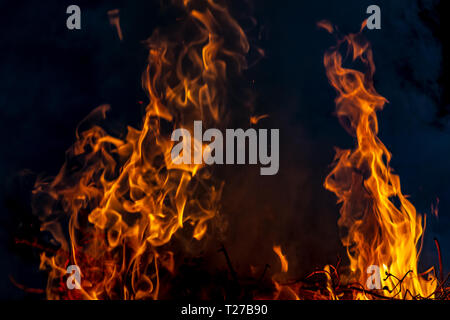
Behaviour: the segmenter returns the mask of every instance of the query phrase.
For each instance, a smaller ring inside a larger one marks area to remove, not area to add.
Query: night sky
[[[337,228],[338,211],[335,196],[322,187],[334,156],[334,146],[349,148],[354,144],[333,114],[335,93],[328,83],[322,61],[324,51],[334,44],[334,38],[316,26],[317,21],[328,19],[343,32],[357,32],[369,5],[378,4],[382,11],[382,30],[364,31],[372,45],[376,65],[375,88],[390,101],[379,115],[380,137],[393,155],[391,166],[400,176],[404,193],[409,195],[418,212],[427,214],[427,226],[421,262],[424,267],[437,266],[437,255],[433,240],[437,238],[441,245],[446,273],[450,270],[450,168],[448,164],[450,153],[449,92],[448,41],[444,39],[444,0],[412,0],[380,1],[352,0],[280,1],[266,0],[230,1],[231,12],[239,20],[252,15],[258,23],[248,31],[250,43],[265,50],[266,56],[243,74],[252,86],[257,114],[269,113],[268,128],[279,128],[281,133],[280,171],[278,176],[262,178],[251,171],[244,180],[245,168],[229,168],[232,177],[226,181],[223,210],[231,225],[226,240],[235,261],[242,261],[251,251],[260,250],[260,256],[248,258],[254,262],[262,257],[274,259],[271,249],[272,242],[280,243],[292,259],[292,267],[302,273],[336,261],[336,255],[342,251]],[[0,1],[1,20],[0,135],[4,141],[0,158],[1,199],[0,210],[0,299],[44,298],[40,295],[27,293],[13,285],[10,278],[29,287],[45,288],[46,275],[39,271],[39,258],[35,249],[14,245],[14,240],[37,232],[37,224],[31,213],[30,193],[36,174],[55,175],[64,162],[65,152],[74,141],[76,125],[96,107],[107,102],[112,107],[107,124],[119,135],[128,124],[139,128],[144,110],[139,101],[147,101],[140,84],[140,76],[146,64],[147,51],[142,43],[157,27],[174,23],[176,14],[167,5],[161,10],[161,1],[59,1]],[[80,5],[82,12],[82,30],[66,29],[66,7],[71,4]],[[119,8],[124,39],[120,43],[114,28],[110,27],[106,11]],[[439,218],[433,217],[429,210],[439,197]],[[241,233],[247,234],[242,242]],[[241,189],[237,195],[233,188]]]

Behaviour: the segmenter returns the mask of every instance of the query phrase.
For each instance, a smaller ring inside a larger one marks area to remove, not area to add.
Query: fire
[[[329,81],[337,92],[336,105],[336,113],[341,123],[350,134],[355,137],[356,147],[352,150],[337,150],[334,167],[325,182],[325,188],[335,193],[341,206],[338,224],[345,232],[342,242],[347,248],[351,268],[346,280],[365,284],[368,277],[367,270],[371,265],[378,266],[381,271],[382,295],[403,299],[432,297],[436,289],[436,278],[431,271],[419,275],[418,264],[421,244],[418,244],[424,233],[425,219],[417,213],[413,205],[402,192],[399,175],[394,174],[390,166],[391,154],[378,137],[378,122],[376,112],[382,110],[387,100],[376,92],[373,83],[375,68],[372,51],[369,43],[359,33],[345,36],[337,45],[325,54],[324,63]],[[343,67],[343,59],[340,50],[346,45],[354,60],[361,62],[367,70],[364,74],[357,70]],[[358,293],[353,298],[363,299],[370,298],[363,293]],[[334,28],[329,25],[325,28],[331,32]]]
[[[282,278],[288,271],[288,261],[285,255],[284,255],[280,246],[273,246],[273,250],[278,257],[280,261],[281,265],[281,273],[275,274],[272,278],[273,283],[275,287],[275,292],[271,299],[276,300],[301,300],[296,292],[295,286],[287,284],[283,284],[278,278]]]
[[[49,271],[46,294],[49,299],[158,299],[167,295],[170,280],[177,271],[177,258],[191,243],[204,239],[213,219],[218,216],[223,183],[215,180],[209,168],[201,164],[179,164],[171,158],[172,143],[170,133],[180,127],[194,133],[193,123],[200,119],[204,127],[223,126],[227,118],[227,82],[230,74],[240,74],[245,67],[249,44],[243,30],[224,7],[211,0],[196,1],[174,0],[185,12],[183,18],[177,20],[180,25],[176,32],[157,30],[146,42],[149,51],[148,64],[142,78],[143,87],[148,95],[148,102],[140,129],[129,127],[125,136],[113,136],[96,123],[106,117],[109,106],[103,105],[94,110],[76,129],[76,143],[68,150],[66,162],[54,178],[37,180],[33,193],[33,209],[42,221],[42,230],[51,234],[56,249],[41,254],[41,268]],[[425,225],[425,220],[401,191],[400,179],[390,167],[391,154],[378,137],[378,122],[376,112],[382,110],[387,100],[376,92],[373,83],[375,68],[370,44],[359,33],[345,36],[323,57],[327,77],[337,92],[336,111],[340,122],[355,139],[356,147],[351,150],[337,150],[334,167],[324,182],[325,188],[335,193],[341,206],[339,225],[345,232],[342,242],[347,249],[350,270],[341,278],[330,264],[306,278],[324,274],[325,284],[317,290],[317,280],[312,287],[300,282],[286,282],[290,263],[279,245],[272,248],[280,261],[281,271],[272,277],[274,289],[273,299],[340,299],[346,296],[335,288],[349,288],[353,299],[371,299],[372,295],[350,288],[346,284],[366,284],[369,267],[378,266],[382,272],[379,296],[403,299],[433,297],[438,284],[432,269],[422,274],[418,273],[418,263]],[[81,290],[67,290],[65,283],[68,265],[77,265],[81,271]],[[346,45],[354,60],[360,62],[368,69],[365,73],[344,67],[340,50]],[[117,10],[110,14],[122,40]],[[194,138],[191,143],[197,151],[209,147]],[[255,125],[269,115],[250,116],[250,125]],[[329,23],[322,21],[318,24],[331,34],[335,29]]]
[[[288,271],[288,262],[284,254],[282,253],[281,248],[280,246],[274,246],[273,249],[274,251],[278,256],[280,260],[281,264],[281,271],[285,273]]]
[[[120,10],[118,9],[112,9],[114,10],[110,10],[107,12],[108,18],[109,16],[110,25],[115,27],[120,41],[124,40],[123,39],[123,35],[122,30],[120,24],[120,15],[119,17]]]
[[[250,124],[254,125],[258,124],[260,120],[265,119],[269,117],[269,115],[265,114],[263,115],[255,116],[251,116],[250,119]]]
[[[102,106],[93,111],[80,125],[76,134],[77,142],[67,151],[67,160],[55,178],[37,180],[33,194],[33,208],[42,221],[42,230],[51,233],[57,248],[56,253],[44,252],[41,256],[41,268],[49,271],[47,294],[48,299],[158,299],[167,289],[165,282],[176,269],[176,256],[171,244],[177,240],[179,245],[200,240],[205,237],[209,221],[217,216],[222,184],[213,179],[209,170],[201,165],[174,165],[169,154],[173,145],[166,128],[185,128],[191,131],[194,120],[202,120],[204,127],[223,122],[226,117],[227,77],[230,73],[237,74],[246,67],[245,58],[249,46],[243,31],[225,8],[211,0],[197,2],[177,1],[186,14],[177,33],[156,31],[147,42],[149,50],[148,65],[143,76],[143,85],[149,100],[140,129],[129,127],[125,137],[114,137],[93,122],[106,118],[107,106]],[[64,281],[67,265],[78,265],[81,271],[81,290],[67,290]]]
[[[373,83],[375,68],[371,47],[361,34],[366,24],[364,22],[359,33],[346,35],[324,55],[324,64],[329,82],[337,90],[336,113],[343,127],[356,139],[356,147],[352,150],[337,150],[334,167],[324,182],[325,188],[335,193],[338,198],[338,203],[342,204],[338,225],[345,232],[342,241],[347,250],[349,261],[348,270],[341,275],[337,268],[327,264],[322,270],[314,271],[303,279],[288,282],[284,279],[288,270],[288,260],[279,246],[272,247],[281,262],[281,273],[276,274],[272,279],[275,289],[272,299],[312,299],[325,300],[389,298],[400,299],[419,299],[434,298],[437,292],[438,284],[433,268],[423,273],[418,273],[418,264],[424,231],[426,222],[401,190],[400,179],[390,167],[391,154],[378,137],[378,122],[376,112],[382,110],[387,100],[376,92]],[[364,73],[357,70],[343,67],[343,58],[340,52],[346,45],[353,58],[353,62],[360,62],[368,70]],[[367,286],[370,276],[376,276],[371,270],[379,271],[379,287],[374,289]],[[331,33],[336,29],[326,21],[320,21],[317,25]],[[444,282],[441,274],[441,287]],[[440,255],[439,245],[436,240],[437,247]],[[440,268],[442,271],[442,262],[440,258]]]

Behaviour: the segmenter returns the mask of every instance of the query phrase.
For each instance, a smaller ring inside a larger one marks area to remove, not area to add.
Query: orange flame
[[[273,249],[274,251],[278,256],[280,260],[281,264],[281,271],[285,273],[288,271],[288,262],[285,256],[282,252],[280,246],[274,246]]]
[[[105,116],[109,106],[102,106],[93,111],[77,129],[77,141],[67,153],[67,160],[55,178],[49,181],[37,181],[33,194],[33,208],[42,221],[42,230],[50,232],[60,247],[54,255],[41,254],[41,268],[49,270],[47,293],[48,299],[158,299],[162,287],[162,277],[170,277],[177,265],[169,245],[176,232],[178,239],[199,240],[204,237],[208,228],[208,221],[217,215],[222,184],[213,181],[208,170],[200,165],[173,165],[170,155],[173,144],[160,127],[163,119],[175,129],[182,127],[192,131],[193,120],[202,120],[205,127],[223,121],[225,117],[227,73],[239,73],[245,66],[245,56],[250,48],[243,31],[225,8],[210,0],[206,0],[197,7],[185,0],[182,5],[188,16],[182,20],[181,32],[164,34],[157,30],[147,42],[149,52],[148,65],[143,76],[143,84],[149,98],[141,130],[129,127],[125,138],[113,137],[100,127],[89,123]],[[64,281],[67,265],[78,265],[81,271],[81,290],[67,290]],[[81,126],[90,125],[88,130],[80,131]],[[221,35],[221,30],[228,30],[226,35]],[[177,232],[184,227],[183,233]]]
[[[120,15],[119,17],[120,10],[118,9],[112,9],[114,10],[110,10],[107,12],[108,18],[109,16],[110,25],[115,27],[120,41],[124,40],[123,39],[123,37],[122,30],[120,24]]]
[[[273,283],[275,286],[275,293],[271,299],[278,300],[301,300],[295,291],[295,288],[290,285],[285,284],[281,284],[280,280],[275,279],[281,274],[276,275],[272,279]],[[285,255],[283,254],[280,246],[273,246],[273,250],[279,258],[281,265],[281,273],[285,275],[288,271],[288,261]]]
[[[265,114],[263,115],[255,116],[251,116],[250,119],[250,124],[254,125],[258,124],[260,120],[265,119],[269,117],[269,115]]]
[[[418,245],[424,231],[422,216],[416,213],[416,209],[402,192],[399,176],[394,174],[390,166],[391,154],[378,137],[378,123],[376,112],[383,109],[386,99],[377,93],[373,85],[373,77],[375,70],[372,51],[369,44],[359,33],[346,36],[323,57],[328,79],[337,92],[336,105],[337,116],[344,127],[356,139],[356,148],[352,150],[337,150],[334,168],[325,180],[325,187],[336,194],[341,205],[339,225],[345,232],[342,242],[346,246],[350,263],[350,273],[347,280],[365,284],[368,277],[367,268],[372,265],[380,266],[382,273],[381,278],[382,286],[388,289],[383,291],[386,296],[400,298],[431,297],[436,288],[436,280],[434,274],[428,272],[428,280],[418,273],[418,263],[420,252]],[[348,50],[353,53],[353,61],[359,60],[367,69],[365,74],[360,71],[343,67],[343,59],[339,51],[344,45],[348,45]],[[359,294],[355,298],[365,299],[365,294]],[[327,26],[328,31],[333,29]]]

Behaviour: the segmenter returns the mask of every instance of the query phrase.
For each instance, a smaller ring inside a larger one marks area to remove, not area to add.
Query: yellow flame
[[[428,297],[435,291],[436,283],[434,275],[430,274],[428,280],[418,274],[418,262],[420,251],[418,244],[423,234],[424,222],[414,207],[401,190],[400,179],[390,167],[391,154],[378,137],[378,123],[376,112],[383,109],[386,99],[377,93],[373,85],[373,77],[375,70],[372,51],[368,42],[359,34],[350,34],[339,41],[337,46],[325,54],[324,63],[328,79],[337,92],[336,105],[337,116],[346,129],[356,139],[356,147],[352,150],[337,150],[334,168],[325,180],[325,187],[336,194],[341,205],[339,225],[347,234],[341,239],[347,248],[351,272],[348,276],[351,281],[356,281],[362,284],[366,283],[367,277],[366,269],[371,265],[383,266],[382,285],[389,289],[383,292],[386,296],[399,298]],[[345,44],[353,54],[353,61],[359,60],[367,69],[366,73],[343,67],[343,60],[339,51]],[[360,295],[355,298],[364,298]]]
[[[281,264],[281,271],[285,273],[288,271],[288,262],[284,254],[282,253],[281,248],[280,246],[275,246],[274,245],[273,250],[278,256],[280,260]]]

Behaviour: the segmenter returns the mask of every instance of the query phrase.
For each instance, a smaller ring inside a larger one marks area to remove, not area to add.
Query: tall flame
[[[225,8],[211,0],[195,2],[185,0],[177,2],[186,12],[176,33],[156,31],[147,42],[149,49],[148,65],[143,76],[143,84],[149,99],[141,129],[129,128],[125,138],[113,137],[96,124],[85,130],[77,129],[77,141],[67,153],[67,161],[53,180],[37,180],[33,194],[33,208],[42,221],[42,230],[50,232],[59,248],[53,253],[41,254],[41,268],[49,270],[47,293],[48,299],[156,299],[160,296],[162,275],[170,275],[176,266],[174,252],[169,249],[174,234],[182,228],[189,238],[202,239],[207,231],[208,223],[218,212],[218,204],[221,194],[221,184],[214,182],[208,169],[198,165],[175,165],[169,156],[173,145],[162,123],[168,123],[173,130],[182,127],[192,131],[193,120],[202,120],[205,127],[221,122],[226,114],[227,78],[230,72],[239,73],[245,66],[245,56],[250,48],[243,31]],[[67,265],[77,265],[81,271],[81,290],[66,290],[64,280]],[[81,125],[86,126],[100,117],[105,117],[108,106],[100,106]],[[197,146],[201,142],[196,141],[192,144]]]
[[[378,137],[378,122],[376,112],[383,109],[386,99],[376,92],[373,83],[375,68],[372,51],[369,43],[359,33],[345,36],[337,45],[325,54],[324,63],[329,82],[337,90],[336,113],[341,123],[350,134],[355,137],[356,147],[352,150],[337,150],[334,168],[326,178],[325,187],[336,194],[341,205],[339,225],[344,231],[342,242],[347,248],[350,265],[349,281],[354,281],[365,285],[369,275],[366,270],[373,264],[381,269],[381,279],[384,295],[398,298],[431,297],[436,288],[436,279],[431,272],[427,273],[428,280],[418,273],[418,261],[420,253],[419,242],[423,235],[425,222],[401,190],[400,179],[390,167],[391,154]],[[359,61],[368,70],[364,73],[357,70],[343,67],[343,58],[340,51],[346,44],[353,57],[353,61]],[[328,31],[333,32],[331,25],[321,22],[320,26],[326,26]],[[355,298],[368,298],[363,294],[358,294]]]

